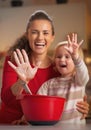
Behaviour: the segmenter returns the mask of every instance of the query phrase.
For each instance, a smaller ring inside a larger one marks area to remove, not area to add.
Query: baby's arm
[[[75,79],[77,82],[78,83],[81,85],[86,85],[89,79],[89,75],[87,67],[84,61],[79,57],[77,60],[74,60],[75,67],[76,69],[76,73],[75,78],[77,79]]]
[[[83,42],[83,40],[81,40],[78,44],[77,39],[77,34],[75,34],[73,33],[71,38],[70,35],[66,36],[68,37],[68,46],[64,48],[71,54],[74,64],[75,64],[76,72],[76,81],[81,85],[86,85],[87,81],[88,83],[89,77],[88,70],[86,65],[85,64],[85,63],[80,56],[79,50]]]
[[[40,88],[39,89],[37,93],[39,95],[48,95],[48,88],[49,84],[48,86],[49,79],[48,81],[44,82]]]

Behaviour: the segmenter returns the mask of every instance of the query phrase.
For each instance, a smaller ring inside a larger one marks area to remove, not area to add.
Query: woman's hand
[[[81,119],[85,119],[87,117],[89,110],[89,104],[87,102],[87,96],[84,96],[83,100],[84,98],[84,100],[76,103],[78,104],[75,106],[77,106],[77,110],[83,114],[81,118]]]
[[[12,124],[13,125],[28,125],[28,123],[25,118],[24,115],[23,115],[21,119],[13,121]]]
[[[14,50],[14,58],[17,66],[16,66],[10,61],[8,61],[8,63],[15,71],[21,80],[23,81],[27,84],[30,80],[34,78],[34,77],[37,72],[39,65],[40,67],[41,62],[39,61],[37,61],[36,65],[33,69],[31,66],[29,62],[28,56],[27,55],[24,49],[21,51],[18,49],[17,48],[15,52]]]

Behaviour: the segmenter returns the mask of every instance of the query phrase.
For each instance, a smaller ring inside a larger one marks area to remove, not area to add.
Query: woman
[[[37,11],[33,14],[32,14],[29,20],[26,30],[25,34],[18,39],[15,44],[15,45],[12,46],[8,52],[8,56],[6,58],[4,66],[3,77],[2,87],[1,96],[2,101],[0,115],[0,123],[5,123],[10,124],[15,120],[17,120],[21,118],[23,114],[19,100],[16,100],[16,96],[22,93],[26,93],[25,92],[23,88],[24,83],[28,85],[30,89],[33,94],[37,94],[36,93],[41,85],[47,80],[51,78],[55,77],[59,75],[58,73],[54,71],[54,67],[51,59],[47,54],[49,48],[54,39],[55,36],[53,23],[51,19],[46,12],[42,11]],[[85,100],[84,102],[78,102],[77,106],[79,107],[77,109],[81,112],[85,114],[83,114],[84,118],[87,114],[88,112],[88,105]],[[7,62],[10,61],[12,62]],[[41,65],[40,63],[41,60]],[[22,54],[21,52],[22,50]],[[14,57],[13,55],[14,53]],[[28,54],[28,58],[27,56]],[[16,66],[17,64],[17,68]]]

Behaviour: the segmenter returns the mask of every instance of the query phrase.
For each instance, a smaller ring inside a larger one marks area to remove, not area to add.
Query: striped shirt
[[[64,110],[62,116],[60,120],[63,123],[85,123],[85,119],[81,120],[81,118],[82,114],[78,111],[76,109],[76,105],[78,101],[82,101],[83,99],[84,94],[85,96],[85,87],[89,79],[88,70],[83,60],[81,59],[76,60],[78,61],[74,61],[76,70],[75,75],[73,77],[63,78],[61,76],[59,77],[53,78],[45,82],[40,88],[37,93],[38,94],[43,95],[58,96],[66,98],[66,102],[64,108]]]

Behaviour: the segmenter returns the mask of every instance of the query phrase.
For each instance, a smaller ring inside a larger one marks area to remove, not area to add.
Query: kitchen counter
[[[24,125],[19,126],[21,125],[0,125],[0,130],[91,130],[91,124],[85,124],[87,125],[79,124],[75,125],[77,124],[61,124],[57,123],[56,125],[48,126],[38,126]]]

